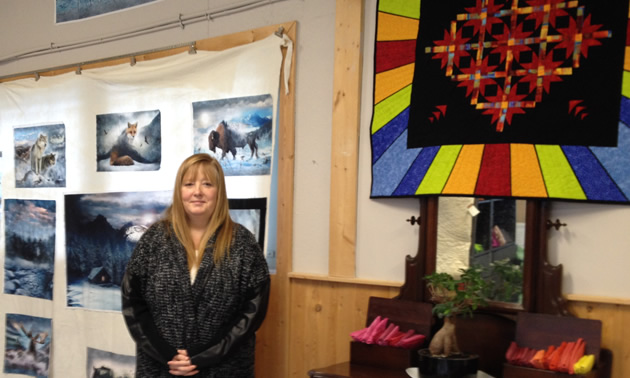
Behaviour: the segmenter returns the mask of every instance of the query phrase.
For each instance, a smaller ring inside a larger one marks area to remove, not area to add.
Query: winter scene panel
[[[0,171],[0,207],[2,203],[2,171]],[[3,166],[2,160],[2,151],[0,151],[0,166]]]
[[[10,313],[6,315],[6,335],[4,369],[4,373],[9,374],[19,374],[43,378],[48,377],[49,367],[51,338],[52,332],[51,319]]]
[[[67,306],[100,310],[121,311],[120,287],[126,266],[137,242],[147,228],[162,217],[164,211],[172,200],[172,191],[156,191],[152,192],[138,192],[65,195],[65,202],[67,291]]]
[[[15,169],[15,188],[62,187],[66,187],[66,150],[65,125],[61,124],[51,125],[14,128]]]
[[[266,210],[267,198],[250,198],[248,199],[229,199],[230,216],[232,220],[242,225],[254,234],[262,250],[264,251],[264,245]]]
[[[197,102],[193,102],[194,153],[209,153],[220,161],[226,176],[270,175],[272,152],[272,127],[273,101],[270,94]]]
[[[55,236],[56,202],[51,200],[31,200],[5,199],[5,206],[5,278],[4,293],[52,300],[53,291],[54,256],[55,248]]]
[[[108,13],[122,10],[128,8],[133,7],[152,2],[157,0],[100,0],[96,1],[92,0],[56,0],[55,12],[56,16],[55,18],[57,23],[69,22],[97,16]]]
[[[96,116],[97,171],[155,171],[160,169],[161,159],[161,114],[159,110],[124,113],[102,114]]]
[[[136,358],[133,356],[118,354],[88,347],[87,350],[87,360],[86,377],[105,377],[128,378],[133,378],[135,375],[135,368]]]

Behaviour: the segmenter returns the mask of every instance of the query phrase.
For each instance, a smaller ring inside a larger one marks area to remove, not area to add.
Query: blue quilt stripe
[[[441,146],[424,147],[409,171],[405,176],[398,187],[394,192],[394,196],[410,196],[415,195],[418,188],[427,171],[431,165]]]
[[[376,163],[372,164],[372,187],[371,196],[375,197],[392,196],[392,194],[422,149],[421,148],[407,149],[407,131],[406,129],[387,150]]]
[[[617,148],[611,147],[590,147],[590,149],[595,155],[615,182],[626,198],[630,198],[630,176],[628,173],[628,167],[630,167],[630,128],[625,126],[622,122],[619,122],[618,143]]]
[[[372,136],[372,163],[375,163],[380,157],[399,136],[402,132],[406,130],[408,123],[410,109],[408,107],[375,133]]]
[[[630,99],[624,96],[621,97],[620,118],[621,122],[623,122],[627,127],[630,126]]]
[[[561,147],[580,183],[584,192],[589,200],[600,201],[604,201],[627,202],[628,200],[619,190],[590,150],[584,146],[561,146]]]

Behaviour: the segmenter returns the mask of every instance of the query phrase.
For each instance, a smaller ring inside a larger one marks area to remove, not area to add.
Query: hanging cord
[[[241,3],[213,11],[209,11],[189,16],[178,15],[174,20],[150,26],[112,35],[79,42],[64,44],[56,44],[52,41],[48,47],[37,49],[7,57],[0,58],[0,65],[1,65],[25,59],[82,48],[89,47],[136,37],[176,28],[183,29],[187,26],[201,22],[212,22],[214,19],[235,14],[275,3],[290,0],[252,0],[240,2]],[[0,80],[12,77],[33,74],[37,73],[34,71],[30,72],[1,76]],[[72,64],[63,67],[73,66],[77,66]],[[101,60],[104,61],[110,60],[111,58]],[[153,51],[160,51],[163,49],[158,49]],[[90,63],[98,63],[98,60]],[[184,45],[190,45],[190,42]]]

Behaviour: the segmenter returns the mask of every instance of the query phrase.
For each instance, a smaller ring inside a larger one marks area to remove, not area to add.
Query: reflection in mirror
[[[439,202],[437,237],[436,271],[459,275],[459,270],[474,266],[482,270],[482,274],[490,284],[486,293],[487,300],[505,302],[521,305],[523,301],[523,275],[525,240],[526,205],[524,200],[496,198],[489,199],[462,197],[440,197]]]

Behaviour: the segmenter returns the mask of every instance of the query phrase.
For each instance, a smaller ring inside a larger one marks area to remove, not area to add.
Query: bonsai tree
[[[429,348],[430,353],[435,356],[449,356],[460,354],[455,332],[455,320],[458,315],[472,316],[474,311],[479,307],[487,304],[484,295],[488,284],[482,277],[480,267],[471,267],[466,269],[460,269],[460,277],[456,278],[447,273],[434,273],[426,276],[427,286],[431,295],[431,299],[435,304],[433,308],[433,314],[444,320],[443,326],[434,336],[430,343]]]

